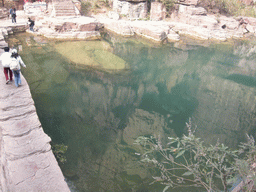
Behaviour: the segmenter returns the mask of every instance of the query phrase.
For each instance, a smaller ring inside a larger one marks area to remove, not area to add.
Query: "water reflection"
[[[106,41],[96,42],[54,42],[38,37],[32,37],[25,34],[21,34],[9,39],[10,44],[15,46],[22,45],[21,56],[28,66],[23,72],[30,86],[40,120],[46,133],[50,135],[54,142],[68,144],[67,163],[61,166],[63,172],[68,179],[72,180],[78,191],[161,191],[164,187],[157,185],[150,185],[152,173],[139,162],[139,156],[134,153],[141,150],[132,144],[139,135],[160,135],[164,144],[167,136],[181,136],[185,131],[184,126],[190,116],[197,127],[195,134],[208,143],[215,143],[218,139],[231,147],[235,146],[244,139],[245,133],[254,133],[256,125],[255,90],[254,82],[255,74],[253,49],[255,45],[238,42],[231,44],[216,44],[203,47],[198,45],[174,44],[157,45],[129,38],[121,38],[110,35],[105,35]],[[102,55],[94,54],[95,50],[108,51],[107,55],[126,66],[117,70],[112,68],[104,69],[97,58]],[[69,53],[77,47],[81,51]],[[81,65],[82,62],[88,63],[90,59],[90,65]],[[87,59],[81,60],[81,55],[85,55]],[[247,47],[248,53],[243,48]]]

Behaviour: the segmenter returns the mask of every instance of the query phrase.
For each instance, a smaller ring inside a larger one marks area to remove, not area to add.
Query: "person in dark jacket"
[[[28,18],[28,22],[30,30],[33,32],[34,32],[34,29],[35,21],[34,21],[30,18]]]
[[[16,9],[14,8],[13,7],[10,11],[10,12],[12,19],[12,23],[16,23]]]

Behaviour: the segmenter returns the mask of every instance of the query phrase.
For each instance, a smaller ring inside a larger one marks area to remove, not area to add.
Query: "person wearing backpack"
[[[1,62],[4,69],[4,72],[6,80],[6,84],[10,83],[8,82],[13,80],[12,79],[13,75],[11,69],[10,70],[11,57],[11,53],[9,51],[9,47],[4,47],[4,51],[5,51],[0,57]],[[8,74],[9,72],[9,76],[8,78]]]
[[[14,8],[10,9],[13,11],[10,11],[12,18],[12,22],[15,23],[16,23],[16,9]]]
[[[11,59],[10,68],[12,71],[14,75],[15,86],[18,87],[20,87],[18,86],[22,84],[21,83],[20,72],[21,68],[20,63],[25,69],[26,67],[26,66],[17,52],[17,50],[16,49],[12,49],[11,54],[12,52]]]

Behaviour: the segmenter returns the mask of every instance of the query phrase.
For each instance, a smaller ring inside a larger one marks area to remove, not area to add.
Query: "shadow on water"
[[[244,75],[238,74],[234,74],[227,76],[226,79],[233,81],[239,84],[245,85],[251,87],[256,87],[256,78],[254,77]]]
[[[224,56],[220,58],[219,59],[217,62],[222,65],[225,66],[231,67],[232,66],[237,66],[235,65],[239,62],[239,58],[237,56],[233,55],[228,55],[230,56]]]

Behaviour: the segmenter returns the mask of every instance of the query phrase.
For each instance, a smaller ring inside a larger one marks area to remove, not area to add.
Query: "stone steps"
[[[55,15],[56,16],[75,16],[77,15],[76,12],[74,5],[71,0],[54,0],[53,3],[54,3]]]

